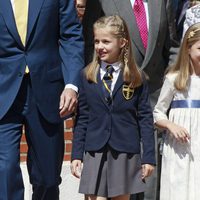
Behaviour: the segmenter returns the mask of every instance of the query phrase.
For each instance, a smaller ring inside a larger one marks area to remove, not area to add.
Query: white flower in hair
[[[188,39],[192,38],[195,34],[195,32],[193,31],[191,31],[188,36]]]

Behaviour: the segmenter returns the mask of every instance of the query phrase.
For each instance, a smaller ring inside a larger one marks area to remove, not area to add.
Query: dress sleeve
[[[161,89],[160,95],[158,99],[157,104],[156,104],[153,112],[154,122],[156,122],[160,120],[167,119],[168,119],[167,113],[169,108],[174,95],[174,89],[173,82],[167,75],[165,79],[165,80]]]

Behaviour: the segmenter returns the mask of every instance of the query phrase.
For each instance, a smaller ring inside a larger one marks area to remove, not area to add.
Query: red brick
[[[26,155],[20,155],[20,162],[22,162],[26,161],[27,157]]]
[[[20,152],[22,153],[26,153],[28,151],[28,147],[27,144],[20,144]]]
[[[67,129],[73,128],[74,124],[74,120],[71,118],[67,120],[66,119],[65,124]]]
[[[72,148],[72,144],[71,143],[67,143],[65,146],[65,152],[71,152]]]
[[[26,139],[25,134],[22,134],[21,140],[22,142],[26,142]]]
[[[65,131],[64,135],[64,139],[67,140],[72,140],[73,134],[74,133]]]
[[[64,156],[64,161],[70,161],[71,159],[71,155],[69,154],[65,155]]]

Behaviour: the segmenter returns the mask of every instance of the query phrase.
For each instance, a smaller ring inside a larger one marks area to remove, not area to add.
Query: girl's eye
[[[108,44],[110,42],[108,40],[104,40],[103,43]]]
[[[100,42],[98,40],[94,40],[94,43],[97,44]]]

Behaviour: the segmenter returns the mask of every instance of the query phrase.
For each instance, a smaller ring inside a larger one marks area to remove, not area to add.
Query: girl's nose
[[[98,45],[98,49],[103,49],[104,48],[103,43],[100,42]]]

